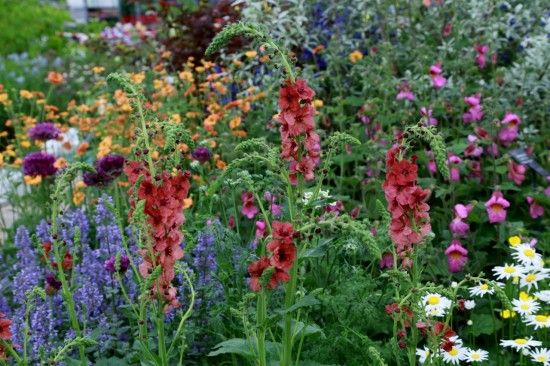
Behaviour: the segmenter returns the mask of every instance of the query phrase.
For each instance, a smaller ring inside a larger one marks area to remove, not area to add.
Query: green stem
[[[157,315],[157,321],[158,343],[158,350],[161,366],[168,366],[165,338],[164,319],[163,306],[159,299]]]
[[[258,362],[258,366],[266,366],[267,364],[266,352],[265,343],[266,330],[265,326],[266,320],[266,296],[265,291],[263,288],[258,295],[257,308],[257,340]]]

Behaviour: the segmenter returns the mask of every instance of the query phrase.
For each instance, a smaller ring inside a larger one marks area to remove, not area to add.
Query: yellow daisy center
[[[546,362],[548,360],[546,356],[544,355],[540,355],[536,357],[536,360],[539,362]]]
[[[526,257],[531,258],[533,258],[535,256],[535,252],[534,250],[530,248],[525,248],[527,249],[524,249],[523,253]]]
[[[512,274],[516,272],[516,268],[511,266],[508,266],[504,267],[504,272],[510,274]]]
[[[481,355],[477,353],[472,353],[471,355],[471,359],[475,360],[479,360],[481,359]]]
[[[536,281],[537,277],[535,274],[529,274],[525,277],[525,281],[530,283]]]
[[[525,339],[517,338],[519,339],[515,339],[515,343],[519,345],[523,345],[527,344],[527,340]]]
[[[453,356],[457,356],[458,354],[459,353],[457,348],[453,347],[448,353],[449,353],[449,355]]]
[[[427,300],[428,304],[432,305],[436,305],[440,303],[440,298],[438,296],[432,295],[430,296],[429,296]]]
[[[480,284],[480,289],[484,291],[487,291],[489,288],[490,287],[486,284],[482,284],[481,286]]]
[[[530,309],[530,305],[526,303],[525,304],[521,304],[520,307],[523,310],[528,310]]]
[[[535,318],[536,321],[539,322],[543,323],[547,322],[548,318],[548,316],[542,315],[536,315]]]

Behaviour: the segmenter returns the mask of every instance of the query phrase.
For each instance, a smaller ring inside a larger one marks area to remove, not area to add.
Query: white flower
[[[550,316],[548,315],[539,314],[537,315],[529,315],[526,320],[526,324],[529,325],[534,326],[536,330],[537,329],[542,328],[550,328]]]
[[[513,248],[514,252],[513,251],[512,255],[515,259],[521,263],[526,266],[533,266],[540,267],[542,260],[541,254],[536,252],[536,250],[527,244],[520,244]]]
[[[532,361],[537,363],[541,363],[545,366],[546,366],[550,365],[550,350],[546,348],[539,348],[541,349],[536,349],[528,354],[530,355]]]
[[[464,303],[464,305],[465,309],[470,310],[474,308],[475,308],[476,304],[474,300],[466,300]]]
[[[493,289],[486,283],[481,284],[481,283],[476,286],[469,288],[469,291],[472,296],[478,296],[482,297],[486,294],[492,294],[494,293],[494,289]]]
[[[451,287],[454,288],[458,287],[458,283],[456,281],[452,281],[454,282],[451,282]]]
[[[538,282],[545,279],[549,278],[547,271],[541,271],[540,269],[531,267],[527,272],[521,275],[520,280],[520,287],[527,287],[529,292],[533,286],[538,290]]]
[[[510,265],[506,263],[504,266],[497,266],[493,268],[493,272],[494,272],[496,277],[498,280],[507,279],[507,280],[516,277],[518,277],[525,272],[525,269],[522,267],[514,264]]]
[[[528,315],[532,314],[540,309],[540,305],[535,299],[524,292],[521,292],[519,298],[512,300],[513,310],[522,315]]]
[[[488,359],[488,355],[489,355],[487,351],[481,349],[475,350],[471,349],[467,349],[466,358],[465,360],[470,363],[486,361]]]
[[[550,290],[543,290],[535,293],[534,294],[535,297],[540,300],[546,303],[550,303]]]
[[[425,363],[427,359],[431,357],[431,351],[425,346],[424,345],[424,349],[417,348],[416,350],[416,354],[419,358],[419,362],[420,364],[424,364]]]
[[[463,347],[462,348],[462,344],[456,344],[448,351],[443,351],[442,353],[444,362],[451,364],[455,364],[457,365],[462,361],[466,359],[467,355],[467,349]]]
[[[433,293],[428,293],[423,297],[421,301],[421,306],[425,307],[426,314],[427,316],[442,317],[444,316],[446,311],[451,307],[452,303],[449,299],[439,294]]]
[[[528,337],[530,338],[519,338],[512,340],[501,340],[499,344],[503,347],[510,347],[516,350],[516,351],[529,350],[531,346],[532,347],[538,347],[542,345],[542,342],[534,340],[533,341],[533,337]]]

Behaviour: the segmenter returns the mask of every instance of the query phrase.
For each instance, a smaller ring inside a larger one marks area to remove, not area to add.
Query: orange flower
[[[42,176],[39,175],[35,176],[31,176],[25,175],[24,178],[24,182],[28,185],[36,185],[40,184],[42,180]]]
[[[111,152],[112,144],[112,137],[110,136],[106,136],[100,143],[98,149],[98,151],[96,155],[97,158],[101,158],[107,155]]]
[[[189,197],[190,198],[185,198],[183,201],[183,208],[186,209],[190,208],[193,204],[193,199]]]
[[[217,168],[221,170],[225,170],[227,165],[226,164],[225,162],[221,160],[217,160],[216,163],[215,162]]]
[[[363,54],[358,50],[356,50],[351,53],[350,53],[348,57],[351,63],[355,64],[357,62],[363,58]]]
[[[77,151],[76,150],[78,156],[82,156],[88,148],[89,147],[89,143],[87,142],[83,142],[78,146]]]
[[[47,76],[47,80],[50,84],[54,85],[58,85],[63,83],[64,82],[64,78],[63,74],[54,71],[50,71]]]
[[[96,66],[92,68],[92,72],[95,74],[99,74],[105,71],[105,68],[101,66]]]
[[[62,157],[61,157],[57,159],[54,164],[54,167],[58,169],[63,169],[67,167],[68,165],[68,163],[66,159]]]
[[[20,96],[25,99],[32,99],[34,97],[32,93],[30,91],[26,90],[20,90],[19,93]]]
[[[180,75],[178,75],[181,80],[189,82],[193,82],[194,80],[193,75],[191,72],[187,71],[183,71],[178,74]]]

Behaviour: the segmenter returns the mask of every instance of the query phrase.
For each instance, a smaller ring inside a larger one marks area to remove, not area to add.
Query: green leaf
[[[114,357],[112,357],[108,359],[100,359],[96,360],[94,364],[97,366],[123,366],[128,364],[122,359]]]
[[[207,355],[211,357],[223,354],[238,354],[245,357],[254,357],[254,351],[250,344],[248,340],[240,338],[234,338],[222,342],[216,345],[213,350]]]
[[[490,335],[502,328],[502,322],[499,320],[488,314],[473,314],[471,318],[473,325],[466,328],[466,332],[476,337],[482,334]]]
[[[344,99],[344,103],[349,105],[351,106],[358,107],[362,106],[365,102],[364,98],[363,98],[356,96],[349,96]]]
[[[310,295],[306,295],[306,296],[297,301],[295,304],[288,308],[283,310],[281,310],[277,311],[281,314],[292,312],[300,308],[304,307],[308,307],[320,304],[320,301],[315,298],[314,296]]]

